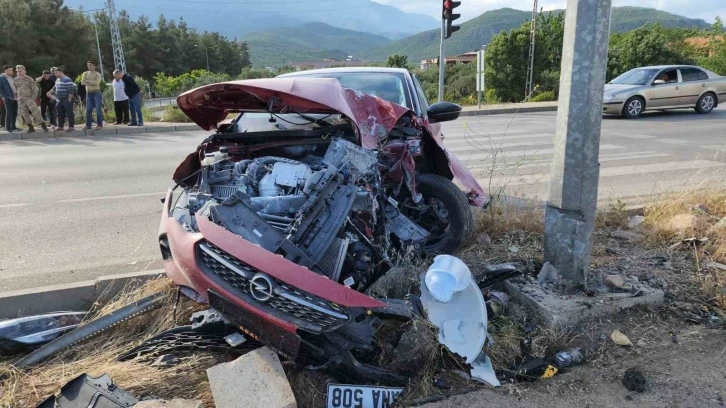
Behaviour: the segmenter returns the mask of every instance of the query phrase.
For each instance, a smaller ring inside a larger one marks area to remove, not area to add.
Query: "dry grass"
[[[213,406],[205,372],[206,368],[218,363],[215,358],[203,355],[183,358],[180,365],[169,369],[157,369],[142,363],[115,361],[118,355],[138,345],[144,340],[174,326],[172,312],[175,291],[166,279],[162,278],[147,283],[140,288],[126,290],[109,302],[96,304],[90,316],[98,316],[159,291],[166,291],[169,300],[161,308],[121,324],[109,330],[102,335],[76,345],[27,370],[21,371],[7,363],[0,364],[0,408],[24,408],[34,406],[51,394],[58,392],[61,386],[81,374],[86,373],[95,377],[106,373],[122,388],[139,397],[150,395],[166,398],[176,397],[201,399],[209,406]],[[199,310],[199,306],[189,301],[182,301],[177,313],[179,323],[187,321],[192,313]]]
[[[523,231],[534,234],[542,234],[544,231],[544,208],[540,203],[533,201],[511,197],[502,194],[497,200],[493,200],[489,207],[484,210],[477,211],[475,222],[475,233],[486,233],[494,239],[515,230]]]
[[[645,213],[644,233],[650,245],[671,245],[686,240],[686,244],[680,246],[685,250],[692,251],[696,266],[696,276],[701,282],[703,291],[712,303],[722,308],[726,307],[726,271],[703,267],[708,259],[726,264],[726,227],[723,223],[717,224],[726,217],[726,190],[698,190],[668,195],[658,202],[647,207]]]

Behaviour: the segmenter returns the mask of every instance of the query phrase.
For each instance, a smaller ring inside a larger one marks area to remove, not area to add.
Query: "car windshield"
[[[304,75],[308,77],[325,78],[333,78],[338,79],[342,86],[348,88],[376,96],[403,106],[413,109],[408,93],[406,91],[404,74],[392,72],[330,72]]]
[[[635,85],[645,85],[660,69],[644,68],[638,68],[629,71],[619,76],[610,82],[610,84]]]

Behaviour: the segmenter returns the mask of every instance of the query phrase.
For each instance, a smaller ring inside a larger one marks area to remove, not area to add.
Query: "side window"
[[[682,68],[681,73],[683,82],[696,81],[704,80],[708,79],[708,75],[705,72],[695,68]]]
[[[416,75],[412,75],[414,82],[418,99],[422,110],[421,114],[425,117],[429,107],[429,103],[426,97],[425,91],[423,89]]]
[[[668,69],[659,74],[656,80],[660,79],[661,80],[665,81],[666,84],[671,83],[677,83],[678,81],[677,69]]]

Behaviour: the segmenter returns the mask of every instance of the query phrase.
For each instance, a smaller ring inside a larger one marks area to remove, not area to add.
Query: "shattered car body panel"
[[[188,116],[205,129],[218,129],[178,166],[173,178],[178,185],[166,195],[159,233],[160,247],[168,276],[195,299],[206,301],[250,337],[294,360],[300,352],[318,364],[344,367],[358,376],[401,382],[400,376],[358,360],[361,352],[373,353],[373,336],[382,318],[408,319],[415,313],[365,295],[366,289],[387,272],[399,252],[449,252],[457,249],[471,232],[473,217],[467,202],[481,201],[483,194],[466,195],[450,181],[448,170],[461,176],[460,162],[450,161],[439,140],[432,144],[429,124],[409,109],[380,98],[342,87],[336,79],[314,78],[281,78],[230,82],[205,86],[179,96],[178,105]],[[431,159],[446,162],[440,174],[420,175],[422,164]],[[230,112],[241,113],[235,120],[220,126]]]
[[[352,120],[360,132],[361,146],[368,149],[376,149],[378,138],[387,135],[401,116],[410,111],[404,107],[351,89],[344,89],[337,80],[324,78],[272,78],[265,79],[234,81],[209,85],[189,91],[179,96],[177,102],[180,109],[203,129],[210,130],[214,128],[232,112],[251,111],[282,113],[286,111],[329,114],[341,113]],[[278,98],[271,107],[268,102],[274,98]]]

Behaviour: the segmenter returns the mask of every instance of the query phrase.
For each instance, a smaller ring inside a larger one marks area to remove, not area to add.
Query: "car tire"
[[[432,236],[424,243],[422,252],[427,255],[432,255],[444,253],[449,254],[456,251],[469,240],[473,232],[474,224],[473,212],[466,196],[455,184],[446,178],[435,174],[417,174],[416,179],[418,193],[422,195],[422,203],[431,207],[424,213],[418,212],[410,207],[402,209],[402,213],[423,227],[432,232]],[[438,210],[432,204],[437,202],[443,205],[448,223],[442,232],[442,226],[429,222],[433,218],[441,222],[437,215],[440,214],[440,210],[432,216],[429,212]]]
[[[639,117],[645,109],[645,102],[643,98],[638,96],[634,96],[625,101],[623,108],[622,115],[624,118],[631,119]]]
[[[697,102],[695,109],[699,114],[707,114],[711,112],[716,106],[716,97],[712,92],[707,92],[700,97]]]

